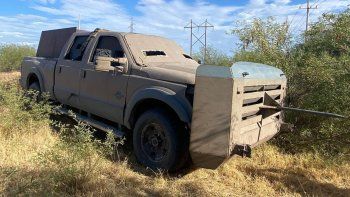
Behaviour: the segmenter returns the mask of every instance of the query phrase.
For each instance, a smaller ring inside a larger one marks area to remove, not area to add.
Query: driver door
[[[106,59],[126,59],[124,51],[118,37],[111,35],[101,35],[96,38],[97,40],[93,49],[91,56],[86,58],[86,63],[82,65],[81,71],[80,88],[79,96],[81,109],[93,114],[118,123],[123,123],[123,113],[125,104],[125,100],[128,75],[126,73],[127,68],[127,63],[122,65],[124,68],[112,61],[110,63],[108,69],[96,69],[98,61],[96,61],[98,57],[102,57]]]

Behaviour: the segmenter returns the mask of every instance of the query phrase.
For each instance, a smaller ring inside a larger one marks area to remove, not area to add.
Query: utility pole
[[[306,25],[305,32],[309,31],[308,30],[309,22],[310,9],[316,9],[318,8],[317,5],[315,7],[311,6],[310,7],[310,3],[309,0],[307,0],[307,6],[304,8],[300,6],[299,10],[300,9],[306,9]]]
[[[131,33],[135,32],[134,31],[134,21],[132,16],[131,18],[130,24],[129,28]]]
[[[198,25],[193,22],[191,18],[191,20],[190,23],[183,28],[189,28],[190,30],[190,56],[192,56],[192,53],[193,47],[197,42],[202,43],[200,44],[204,47],[204,51],[203,58],[204,56],[203,63],[205,63],[205,62],[207,50],[207,28],[213,28],[214,26],[210,24],[207,20],[207,18],[202,24]],[[193,33],[193,29],[195,28],[200,29],[200,28],[204,28],[204,33],[199,37],[198,37]],[[194,43],[193,40],[193,36],[196,40]],[[202,39],[204,36],[204,42],[203,44]]]
[[[78,30],[80,30],[80,13],[78,16]]]

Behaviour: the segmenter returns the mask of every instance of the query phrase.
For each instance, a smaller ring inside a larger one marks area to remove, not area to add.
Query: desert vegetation
[[[1,72],[0,80],[0,193],[4,195],[43,195],[47,196],[92,195],[145,196],[149,195],[174,196],[182,195],[187,196],[350,196],[350,152],[349,119],[344,121],[306,115],[287,114],[287,120],[295,124],[297,129],[292,133],[282,133],[272,141],[255,149],[251,158],[234,157],[216,170],[198,169],[190,168],[176,174],[150,170],[138,165],[128,146],[128,141],[113,138],[112,134],[103,135],[81,122],[58,114],[55,109],[60,106],[50,104],[45,97],[38,103],[27,97],[18,85],[18,72]],[[277,66],[285,71],[289,80],[288,105],[296,107],[335,112],[350,116],[350,59],[349,40],[350,10],[337,14],[326,14],[306,34],[306,41],[296,45],[291,42],[287,24],[278,23],[272,19],[255,21],[231,32],[241,39],[241,49],[230,58],[214,49],[210,53],[207,63],[228,65],[236,61],[253,61]],[[8,68],[9,64],[0,59],[0,71],[15,70],[19,67]],[[27,51],[24,55],[35,54]],[[1,49],[0,58],[4,57]],[[18,63],[22,60],[11,60]]]
[[[9,45],[4,45],[0,46],[0,72],[17,71],[21,68],[20,67],[22,61],[25,56],[34,56],[36,52],[35,48],[26,45],[22,45],[8,44]]]

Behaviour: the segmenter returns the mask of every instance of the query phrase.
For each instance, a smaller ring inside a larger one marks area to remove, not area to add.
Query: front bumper
[[[193,162],[196,166],[213,169],[217,167],[233,155],[242,153],[243,155],[249,152],[242,151],[242,147],[247,147],[252,148],[270,139],[279,132],[282,120],[281,112],[277,112],[272,114],[265,114],[261,107],[263,106],[264,94],[267,93],[276,101],[282,103],[285,96],[286,79],[282,71],[273,67],[259,64],[249,63],[236,63],[232,67],[200,66],[197,71],[191,130],[190,145],[190,151]]]

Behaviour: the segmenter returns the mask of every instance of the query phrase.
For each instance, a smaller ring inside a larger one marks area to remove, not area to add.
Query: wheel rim
[[[167,156],[169,148],[168,145],[168,141],[165,135],[165,133],[161,125],[154,123],[149,123],[142,129],[141,142],[141,146],[142,150],[149,159],[155,162],[158,162],[162,160]]]

